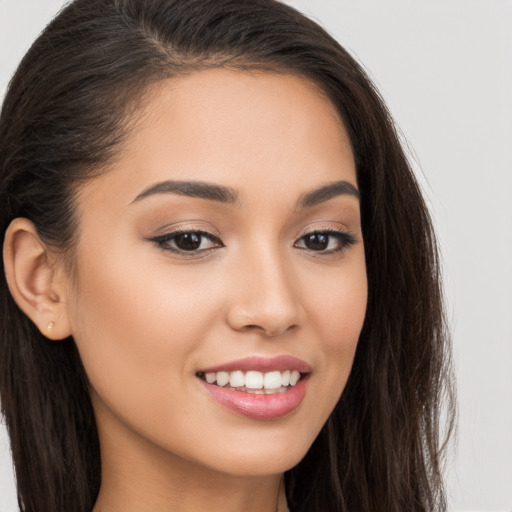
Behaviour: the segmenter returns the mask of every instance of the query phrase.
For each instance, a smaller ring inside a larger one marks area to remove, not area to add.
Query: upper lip
[[[275,371],[297,370],[301,373],[310,373],[312,369],[311,365],[302,360],[290,355],[279,355],[281,356],[270,357],[254,356],[231,361],[207,368],[201,369],[200,372],[205,373],[215,373],[223,371],[228,372],[239,370],[243,372],[252,371],[268,372]]]

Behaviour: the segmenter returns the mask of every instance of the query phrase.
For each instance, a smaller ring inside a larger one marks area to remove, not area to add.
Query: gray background
[[[433,212],[443,251],[446,292],[453,335],[459,398],[459,423],[458,450],[453,450],[447,470],[452,510],[512,510],[512,205],[512,1],[503,0],[288,0],[294,5],[318,20],[369,70],[402,130]],[[32,41],[62,4],[62,0],[0,0],[0,98],[17,63]],[[11,463],[5,431],[0,425],[0,512],[16,511]]]

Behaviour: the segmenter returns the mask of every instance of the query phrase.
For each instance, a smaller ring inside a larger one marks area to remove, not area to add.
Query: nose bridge
[[[235,292],[232,298],[228,319],[232,327],[238,330],[245,329],[259,329],[269,336],[276,336],[300,324],[302,307],[294,282],[293,269],[283,253],[276,244],[256,244],[257,247],[248,248],[237,263]]]

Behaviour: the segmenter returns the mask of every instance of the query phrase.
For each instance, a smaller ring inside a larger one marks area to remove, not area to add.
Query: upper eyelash
[[[206,231],[198,229],[182,228],[184,229],[177,229],[171,232],[149,238],[148,240],[154,242],[163,250],[175,253],[183,254],[191,256],[198,253],[194,251],[184,251],[173,248],[169,246],[165,246],[163,242],[167,242],[177,236],[188,233],[196,233],[212,241],[217,241],[223,245],[218,236]],[[333,228],[318,228],[303,234],[297,241],[303,240],[307,235],[322,234],[336,235],[342,239],[342,245],[340,248],[326,252],[328,254],[333,254],[342,252],[348,247],[356,243],[356,238],[351,234],[345,231]],[[321,253],[325,251],[312,251],[315,252]],[[202,251],[206,251],[209,249],[205,249]]]
[[[192,256],[197,253],[194,251],[185,251],[173,248],[168,245],[165,245],[164,243],[180,235],[190,233],[195,233],[200,235],[212,241],[217,241],[222,244],[219,238],[215,235],[209,232],[198,229],[183,228],[181,229],[177,229],[171,232],[149,238],[148,240],[157,244],[159,248],[165,251],[181,254]],[[203,250],[206,251],[207,249]]]

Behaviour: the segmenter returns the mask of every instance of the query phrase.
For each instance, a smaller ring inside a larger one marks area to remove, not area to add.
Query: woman
[[[438,434],[440,400],[451,388],[436,247],[429,216],[386,109],[361,68],[327,33],[290,7],[271,0],[76,0],[63,10],[31,47],[10,84],[0,120],[1,229],[4,234],[0,395],[11,442],[21,509],[29,511],[233,510],[256,511],[421,511],[446,509],[441,476],[442,449]]]

